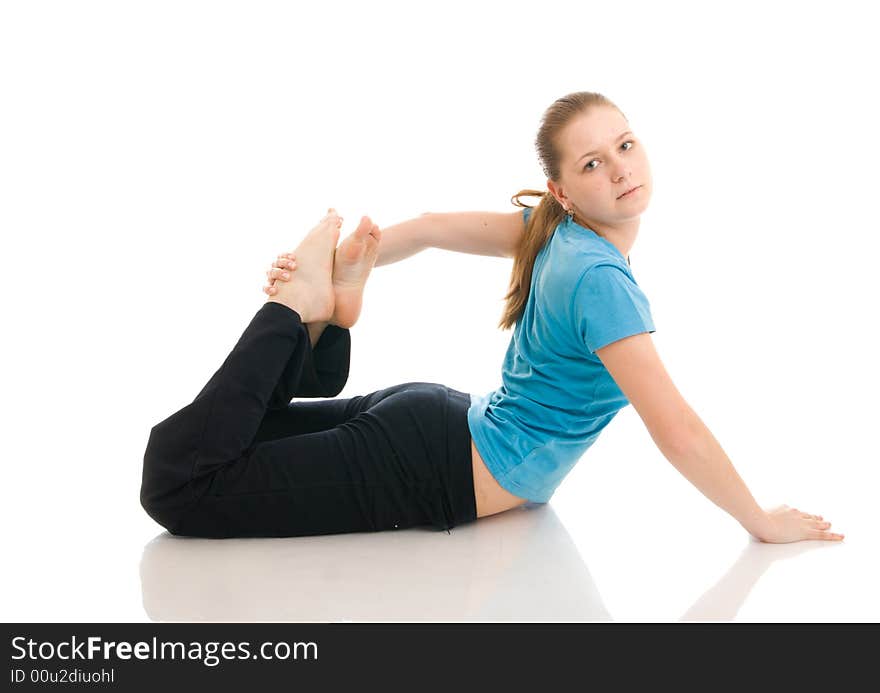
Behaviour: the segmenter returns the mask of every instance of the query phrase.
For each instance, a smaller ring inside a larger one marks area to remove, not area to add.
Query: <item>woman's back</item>
[[[612,341],[643,332],[655,332],[649,305],[619,250],[604,238],[567,218],[559,224],[535,259],[528,300],[513,333],[502,365],[502,386],[483,396],[473,396],[467,417],[473,440],[486,465],[501,486],[511,493],[535,502],[547,502],[558,485],[627,400],[594,352]],[[527,221],[531,210],[526,208],[523,215]]]

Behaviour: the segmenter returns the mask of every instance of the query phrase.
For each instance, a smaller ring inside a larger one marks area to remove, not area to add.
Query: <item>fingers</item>
[[[274,267],[266,272],[267,278],[271,281],[275,279],[281,279],[286,280],[290,278],[291,270],[287,270],[275,267]]]
[[[823,519],[821,515],[817,515],[809,514],[803,511],[801,511],[796,508],[790,508],[790,512],[801,513],[802,519],[812,519],[821,520]],[[783,505],[782,507],[788,508],[788,506]]]
[[[834,533],[827,531],[812,529],[807,532],[807,539],[834,541],[840,541],[844,538],[843,534]]]
[[[291,274],[296,268],[295,253],[291,252],[278,255],[271,267],[266,273],[268,283],[262,287],[262,291],[269,295],[273,295],[278,292],[275,284],[276,280],[285,281],[289,280]]]
[[[822,521],[820,516],[804,514],[803,519],[810,520],[811,528],[807,530],[807,538],[811,539],[831,541],[839,541],[843,539],[845,535],[838,533],[830,532],[831,521]]]

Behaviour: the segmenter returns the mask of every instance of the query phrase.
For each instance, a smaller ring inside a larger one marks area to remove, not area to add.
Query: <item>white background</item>
[[[138,499],[143,454],[150,427],[190,402],[221,363],[263,301],[264,272],[276,254],[293,248],[330,205],[342,213],[346,235],[365,213],[383,227],[429,211],[514,210],[508,199],[521,189],[546,186],[532,147],[541,115],[554,99],[575,90],[601,91],[621,108],[649,153],[655,189],[631,255],[633,273],[651,302],[657,347],[675,383],[717,438],[761,505],[788,504],[830,519],[846,541],[777,546],[754,543],[736,521],[701,495],[659,453],[632,406],[622,410],[537,515],[586,572],[559,589],[586,593],[616,620],[675,620],[688,617],[751,620],[878,620],[878,539],[877,197],[878,121],[875,27],[863,2],[677,3],[512,2],[372,3],[174,2],[5,2],[0,8],[0,219],[3,251],[3,532],[2,620],[7,621],[125,621],[227,617],[211,594],[201,615],[173,606],[176,562],[146,563],[153,545],[181,547],[142,511]],[[354,353],[344,398],[407,381],[439,382],[472,394],[495,389],[510,333],[497,330],[512,260],[430,250],[371,274],[361,319],[352,331]],[[282,574],[264,611],[237,581],[231,597],[243,618],[565,619],[534,605],[542,590],[522,577],[539,557],[554,572],[547,541],[516,543],[514,530],[526,512],[515,510],[436,536],[421,532],[257,544],[271,570],[281,550],[300,566],[299,548],[411,540],[441,553],[481,532],[490,539],[453,558],[470,600],[466,609],[437,586],[400,610],[390,601],[373,612],[304,611],[280,606],[303,589]],[[207,584],[235,572],[240,541],[209,543],[218,564]],[[386,578],[410,563],[390,550],[375,575]],[[478,572],[503,544],[510,553],[490,577]],[[160,588],[148,586],[146,567],[161,571]],[[328,567],[345,559],[331,551]]]

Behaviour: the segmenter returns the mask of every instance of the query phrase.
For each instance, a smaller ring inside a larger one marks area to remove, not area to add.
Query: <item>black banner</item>
[[[594,679],[609,677],[626,686],[647,675],[653,685],[698,680],[698,671],[706,667],[732,681],[759,666],[764,677],[795,662],[786,653],[798,653],[802,665],[807,652],[812,682],[822,679],[817,662],[827,664],[838,687],[842,680],[838,664],[846,663],[846,674],[855,676],[854,664],[876,650],[877,625],[697,623],[653,624],[599,623],[562,624],[410,623],[340,624],[288,623],[161,624],[4,624],[8,667],[6,691],[89,686],[128,691],[199,684],[213,690],[284,690],[313,685],[329,691],[343,685],[409,691],[441,685],[467,691],[478,685],[525,687],[546,686],[549,679],[577,677],[587,688]],[[846,630],[855,638],[836,637]],[[787,680],[797,672],[784,671]]]

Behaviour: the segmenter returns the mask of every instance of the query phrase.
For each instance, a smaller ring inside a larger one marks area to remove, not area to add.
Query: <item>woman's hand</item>
[[[279,255],[266,273],[268,281],[268,284],[263,287],[263,292],[271,296],[278,292],[275,286],[275,281],[288,281],[292,273],[296,268],[295,254],[291,252]]]
[[[809,514],[783,504],[767,511],[767,525],[756,538],[767,543],[788,543],[806,540],[816,540],[839,541],[843,539],[844,535],[830,532],[831,523],[823,520],[822,516]]]

